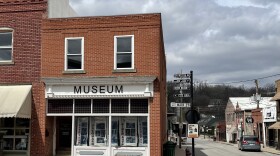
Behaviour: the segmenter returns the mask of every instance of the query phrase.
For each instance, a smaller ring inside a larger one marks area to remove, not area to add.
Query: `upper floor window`
[[[8,29],[7,31],[6,29],[2,30],[0,28],[0,62],[12,62],[12,57],[13,41],[13,34],[12,30]]]
[[[132,35],[126,35],[124,36],[115,36],[114,39],[114,69],[134,69],[134,36]]]
[[[84,66],[84,57],[83,59],[84,51],[84,38],[82,37],[76,37],[74,38],[66,38],[65,41],[65,70],[83,70]]]

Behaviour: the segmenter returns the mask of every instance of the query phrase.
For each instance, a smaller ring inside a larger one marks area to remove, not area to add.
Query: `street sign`
[[[192,124],[196,124],[200,119],[200,114],[195,110],[190,110],[185,114],[185,118],[187,122],[188,120],[188,123]]]
[[[175,83],[190,83],[190,79],[176,79],[172,81]]]
[[[188,138],[198,138],[198,132],[199,128],[198,130],[198,124],[188,124]]]
[[[176,86],[175,85],[174,90],[188,90],[190,88],[185,86],[186,87],[184,87]]]
[[[188,107],[188,108],[192,105],[189,103],[179,103],[171,102],[171,107]]]
[[[192,96],[188,93],[186,94],[175,94],[172,96],[177,97],[190,97]]]
[[[174,77],[177,78],[190,78],[190,74],[174,74]]]

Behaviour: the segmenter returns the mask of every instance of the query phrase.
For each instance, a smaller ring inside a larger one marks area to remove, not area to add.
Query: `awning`
[[[280,129],[280,122],[277,122],[272,125],[267,128],[269,129]]]
[[[32,85],[18,85],[14,86],[0,86],[0,118],[14,117],[23,118],[31,118],[31,91]]]
[[[231,127],[231,128],[228,132],[228,133],[233,134],[233,133],[237,133],[237,128],[235,127]]]
[[[269,100],[272,101],[280,100],[280,92],[277,92],[275,96],[271,98],[273,99]]]

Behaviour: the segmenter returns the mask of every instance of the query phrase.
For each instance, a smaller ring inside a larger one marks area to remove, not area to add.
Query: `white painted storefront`
[[[47,116],[54,117],[53,133],[53,155],[59,155],[58,148],[63,146],[71,148],[71,156],[85,156],[89,155],[118,156],[128,155],[135,156],[150,156],[150,135],[149,110],[150,106],[149,99],[153,97],[153,82],[156,77],[106,77],[102,78],[43,78],[46,85],[45,96],[47,102],[46,109]],[[57,122],[62,118],[66,118],[70,119],[69,125],[71,125],[71,129],[63,131],[63,120],[58,126]],[[71,140],[71,145],[60,140]]]

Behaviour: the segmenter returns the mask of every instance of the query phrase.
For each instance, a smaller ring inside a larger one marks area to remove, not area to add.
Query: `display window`
[[[142,146],[147,146],[148,142],[147,123],[147,117],[133,117],[113,116],[111,122],[111,127],[109,127],[109,117],[76,117],[76,126],[75,124],[76,130],[76,146],[99,146],[104,147],[109,145],[109,130],[111,130],[111,146],[131,146],[135,147]]]
[[[29,131],[30,127],[29,128],[30,121],[29,119],[17,118],[1,118],[0,121],[0,131],[4,134],[3,137],[3,149],[6,150],[20,150],[20,151],[24,150],[28,150]]]

